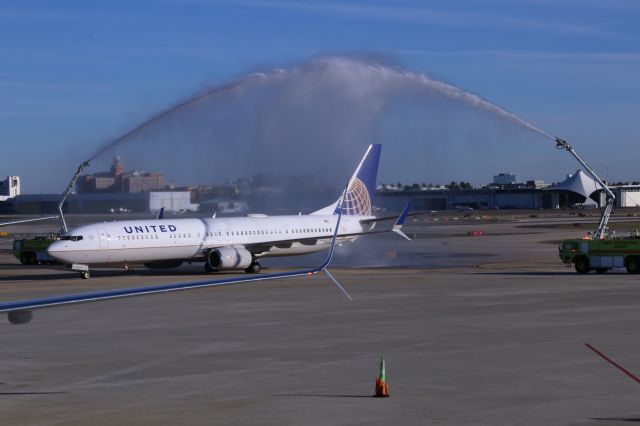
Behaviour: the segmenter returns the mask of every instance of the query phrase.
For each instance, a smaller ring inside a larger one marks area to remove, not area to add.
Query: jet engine
[[[207,262],[209,267],[213,270],[245,269],[251,265],[253,261],[253,256],[249,251],[243,248],[227,247],[222,247],[210,251],[207,256]]]

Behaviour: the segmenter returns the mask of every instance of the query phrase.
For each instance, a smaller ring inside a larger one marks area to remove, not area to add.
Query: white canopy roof
[[[554,185],[549,188],[551,190],[564,190],[573,192],[581,195],[587,198],[596,191],[603,188],[596,181],[581,170],[577,170],[574,174],[569,174],[564,181]]]

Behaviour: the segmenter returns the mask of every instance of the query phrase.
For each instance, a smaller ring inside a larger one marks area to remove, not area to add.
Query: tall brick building
[[[112,164],[109,172],[102,172],[91,174],[81,176],[78,181],[76,187],[78,193],[131,193],[161,191],[166,189],[166,181],[164,175],[159,173],[150,173],[138,171],[127,173],[119,157],[115,157]]]

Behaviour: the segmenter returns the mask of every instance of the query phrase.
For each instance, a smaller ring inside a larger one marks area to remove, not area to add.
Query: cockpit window
[[[66,235],[61,237],[61,241],[62,240],[79,241],[83,239],[83,236],[81,235],[76,235],[72,236],[68,235]]]

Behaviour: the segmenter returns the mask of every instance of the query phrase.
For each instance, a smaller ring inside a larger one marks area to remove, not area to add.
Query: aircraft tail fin
[[[381,150],[381,144],[370,145],[355,171],[350,180],[347,188],[336,202],[311,214],[339,214],[342,205],[342,214],[347,216],[351,215],[366,216],[371,216],[372,201],[375,194],[377,176]],[[345,203],[341,202],[345,196]]]

